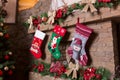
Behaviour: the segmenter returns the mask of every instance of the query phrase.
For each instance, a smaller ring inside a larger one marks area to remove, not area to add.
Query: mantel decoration
[[[70,78],[70,80],[109,80],[110,78],[110,72],[107,70],[103,68],[88,67],[84,68],[82,67],[87,65],[88,59],[87,54],[85,50],[85,45],[93,30],[87,26],[80,23],[79,22],[79,17],[77,23],[74,24],[76,24],[75,28],[75,32],[74,36],[70,45],[66,51],[69,57],[70,60],[67,59],[68,65],[65,65],[61,63],[58,61],[61,57],[61,53],[58,47],[62,38],[63,38],[67,30],[62,27],[61,24],[65,19],[75,11],[79,10],[82,12],[87,12],[90,10],[91,13],[97,12],[100,7],[107,7],[112,8],[112,7],[117,5],[120,4],[120,0],[52,0],[50,9],[47,13],[43,13],[39,16],[30,16],[28,20],[26,21],[24,25],[28,27],[28,33],[33,33],[35,32],[34,38],[31,46],[30,51],[34,56],[36,59],[41,58],[42,54],[41,50],[39,49],[41,46],[43,40],[44,40],[45,35],[46,34],[41,31],[40,30],[41,26],[50,25],[54,26],[52,34],[50,40],[48,44],[48,49],[54,59],[56,59],[56,62],[52,62],[51,64],[52,65],[41,62],[42,63],[34,63],[32,71],[38,72],[42,75],[50,75],[55,77],[55,78],[59,77]],[[74,60],[74,64],[72,61],[70,61],[72,59]]]
[[[68,16],[72,14],[73,11],[77,10],[81,10],[81,12],[87,12],[89,9],[90,7],[90,12],[93,13],[97,11],[99,11],[97,10],[101,7],[107,7],[111,8],[120,4],[120,0],[77,0],[77,2],[75,2],[72,4],[73,3],[68,3],[68,5],[67,5],[63,2],[61,6],[63,6],[59,8],[59,5],[57,9],[55,8],[54,10],[54,7],[56,7],[57,6],[52,7],[53,6],[51,3],[51,6],[50,11],[49,11],[45,13],[43,13],[39,16],[30,16],[30,18],[23,24],[28,27],[29,27],[28,29],[28,33],[34,33],[38,26],[39,27],[39,29],[42,24],[48,25],[47,24],[53,25],[55,24],[59,24],[63,22],[64,22],[64,21]],[[69,0],[67,1],[71,2]],[[60,1],[62,1],[60,0],[58,0]],[[58,2],[60,3],[62,2]],[[63,5],[64,3],[64,7]],[[63,1],[65,0],[62,0]]]
[[[7,15],[7,12],[4,8],[4,7],[7,2],[7,0],[0,0],[0,80],[4,80],[2,79],[9,77],[10,75],[11,77],[14,71],[15,67],[15,65],[14,67],[15,62],[13,58],[12,59],[13,53],[9,50],[9,46],[8,48],[9,44],[9,36],[10,38],[9,34],[8,34],[6,29],[7,27],[4,23],[4,19]]]
[[[74,73],[73,70],[70,74],[69,72],[69,77],[67,71],[69,71],[67,67],[67,66],[64,65],[57,61],[58,62],[54,62],[50,64],[48,64],[43,62],[39,63],[38,61],[35,61],[31,69],[32,71],[40,74],[43,76],[44,76],[48,75],[53,77],[56,78],[60,78],[74,80],[109,80],[110,78],[111,73],[106,69],[101,67],[98,68],[92,67],[81,68],[77,71],[79,72]],[[74,66],[73,62],[72,64],[71,62],[71,66]],[[77,78],[74,77],[77,76]]]

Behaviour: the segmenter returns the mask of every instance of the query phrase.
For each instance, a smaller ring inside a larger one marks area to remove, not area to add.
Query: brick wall
[[[88,24],[88,26],[92,28],[93,29],[94,29],[93,35],[92,35],[91,39],[88,40],[92,41],[91,46],[89,46],[90,50],[88,51],[90,51],[90,55],[92,60],[92,65],[96,66],[97,67],[102,66],[108,69],[112,72],[114,72],[115,65],[114,62],[114,57],[113,42],[112,28],[112,24],[111,21],[103,21],[99,22],[96,22],[92,24]]]

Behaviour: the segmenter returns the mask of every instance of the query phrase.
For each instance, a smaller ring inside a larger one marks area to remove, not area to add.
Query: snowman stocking
[[[89,37],[92,32],[92,29],[91,29],[84,25],[79,23],[76,24],[76,29],[75,30],[77,35],[75,35],[75,37],[79,37],[81,39],[82,43],[81,52],[80,50],[80,54],[79,57],[80,55],[79,60],[80,64],[84,66],[87,64],[88,59],[86,54],[85,47],[87,41]]]
[[[65,35],[66,31],[66,30],[58,25],[56,25],[53,31],[52,36],[48,45],[48,48],[52,55],[55,59],[59,59],[61,55],[61,54],[58,48],[60,42],[63,36]]]
[[[32,40],[32,44],[30,50],[30,51],[34,56],[36,58],[40,58],[42,56],[42,52],[41,52],[40,48],[42,44],[42,42],[45,36],[45,33],[42,32],[38,30],[36,30],[33,41]]]
[[[70,47],[68,47],[67,52],[71,58],[72,57],[75,61],[75,63],[78,63],[79,61],[79,55],[81,48],[82,41],[81,40],[78,36],[79,35],[75,33],[74,37],[71,43]]]

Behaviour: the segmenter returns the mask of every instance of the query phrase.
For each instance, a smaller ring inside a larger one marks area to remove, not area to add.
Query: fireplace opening
[[[120,65],[120,23],[115,25],[117,25],[117,34],[118,42],[117,40],[118,46],[118,53],[119,63]]]
[[[115,77],[119,77],[120,79],[120,22],[118,22],[119,20],[117,22],[113,22],[113,28],[112,26],[113,30],[113,43],[114,47],[113,45],[114,49],[114,54],[115,68]]]
[[[120,64],[120,23],[115,23],[114,21],[113,26],[113,43],[114,47],[113,45],[114,49],[114,54],[115,56],[114,55],[115,59],[114,57],[115,61],[115,64],[116,66]]]

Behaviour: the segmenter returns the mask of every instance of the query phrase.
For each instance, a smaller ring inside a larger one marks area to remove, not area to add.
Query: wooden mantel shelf
[[[65,21],[65,22],[61,24],[62,27],[66,27],[75,25],[77,21],[78,16],[80,19],[80,23],[94,22],[97,21],[108,19],[116,18],[120,17],[120,5],[119,5],[115,8],[113,8],[103,7],[99,9],[99,14],[97,13],[93,14],[89,12],[85,13],[83,13],[79,11],[77,11],[73,12],[73,16],[69,16]],[[40,30],[43,31],[48,31],[53,29],[55,27],[52,25],[41,25],[41,26]],[[28,33],[34,33],[34,30],[28,30]]]

